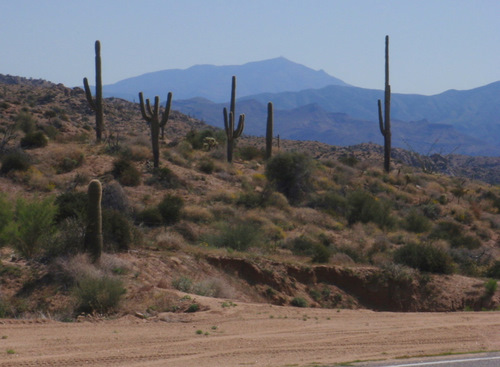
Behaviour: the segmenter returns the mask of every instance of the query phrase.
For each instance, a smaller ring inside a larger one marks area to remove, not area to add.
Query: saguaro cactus
[[[159,136],[160,126],[162,129],[162,139],[163,137],[163,129],[167,122],[169,116],[172,97],[172,93],[169,92],[165,111],[164,112],[160,122],[159,113],[159,96],[155,96],[154,108],[152,109],[149,99],[146,100],[146,105],[144,102],[143,93],[141,92],[139,93],[140,105],[141,113],[144,119],[150,124],[151,132],[152,145],[153,157],[153,163],[155,168],[159,168]]]
[[[100,142],[102,137],[102,132],[104,128],[103,108],[102,95],[102,82],[101,65],[100,46],[100,42],[98,39],[95,43],[95,49],[96,57],[95,55],[96,83],[96,93],[95,100],[92,96],[91,92],[87,78],[84,78],[83,81],[87,100],[92,110],[94,110],[96,115],[96,138],[97,142]]]
[[[267,127],[266,130],[266,159],[270,159],[272,155],[273,132],[273,106],[272,102],[269,102],[268,105]]]
[[[384,105],[384,115],[382,115],[382,111],[381,100],[378,100],[378,104],[379,124],[381,133],[384,138],[384,170],[389,173],[390,169],[391,147],[390,103],[391,95],[391,88],[389,82],[389,36],[386,36],[385,41],[385,82]]]
[[[93,262],[98,261],[101,255],[103,246],[102,225],[101,200],[102,196],[102,187],[99,180],[93,180],[89,183],[88,190],[88,201],[87,226],[85,236],[85,249],[90,255]]]
[[[235,124],[234,122],[235,118],[236,81],[236,77],[232,76],[232,81],[231,102],[229,116],[226,108],[223,109],[224,123],[225,130],[227,138],[227,160],[230,164],[232,162],[232,158],[234,145],[234,142],[239,136],[240,138],[242,131],[243,133],[245,114],[240,114],[238,124],[236,129],[234,128]]]

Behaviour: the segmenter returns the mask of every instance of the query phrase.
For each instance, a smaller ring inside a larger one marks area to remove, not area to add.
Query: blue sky
[[[102,45],[103,83],[108,84],[148,72],[176,68],[184,69],[196,64],[233,65],[282,56],[317,70],[322,69],[352,85],[368,88],[382,89],[384,81],[384,36],[390,35],[391,85],[394,93],[436,94],[449,89],[469,89],[500,80],[500,0],[209,0],[42,0],[0,0],[0,73],[45,79],[70,86],[81,86],[83,76],[94,81],[94,41],[99,38]]]

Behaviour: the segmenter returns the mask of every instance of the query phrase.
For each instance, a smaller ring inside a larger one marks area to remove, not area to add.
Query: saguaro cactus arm
[[[163,140],[164,136],[164,129],[168,121],[169,116],[171,107],[172,97],[172,92],[169,92],[168,95],[164,113],[163,114],[160,124],[161,130],[161,137]]]
[[[160,125],[159,118],[159,96],[155,96],[154,106],[152,109],[149,99],[144,102],[143,92],[139,92],[140,107],[141,113],[144,119],[150,124],[151,132],[152,145],[153,157],[153,164],[155,168],[159,167],[159,129]]]

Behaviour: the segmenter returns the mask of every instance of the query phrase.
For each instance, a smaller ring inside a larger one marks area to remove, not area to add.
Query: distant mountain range
[[[311,88],[320,88],[330,85],[342,85],[347,86],[347,84],[323,71],[316,71],[299,64],[290,61],[282,57],[273,59],[247,63],[243,65],[220,66],[208,65],[198,65],[185,69],[172,69],[148,73],[143,75],[126,79],[110,85],[103,86],[103,92],[105,96],[110,96],[132,100],[138,100],[138,92],[142,91],[145,96],[166,96],[169,91],[173,92],[174,99],[189,99],[195,97],[205,98],[215,102],[225,102],[230,92],[232,75],[237,75],[238,90],[238,97],[269,92],[276,93],[287,91],[298,91]]]
[[[174,91],[173,108],[215,126],[222,127],[222,109],[229,105],[231,76],[237,75],[237,114],[246,113],[245,134],[264,135],[268,101],[272,101],[275,109],[275,132],[283,138],[302,140],[315,140],[325,143],[344,146],[366,142],[382,143],[383,139],[378,128],[377,99],[383,99],[383,91],[354,87],[321,71],[316,71],[282,58],[269,60],[249,63],[239,66],[220,66],[202,65],[183,70],[167,70],[127,79],[112,85],[104,86],[104,95],[124,98],[132,101],[137,100],[137,92],[142,91],[150,98],[157,95],[164,99],[168,91]],[[427,96],[412,94],[392,94],[393,145],[425,154],[439,153],[443,154],[454,153],[470,155],[500,156],[500,81],[482,87],[464,91],[450,90],[434,96]]]

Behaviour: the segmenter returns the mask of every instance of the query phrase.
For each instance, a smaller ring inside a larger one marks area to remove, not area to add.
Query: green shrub
[[[245,146],[238,148],[237,153],[237,155],[242,159],[246,161],[263,158],[264,156],[264,151],[254,146]]]
[[[500,279],[500,260],[497,260],[489,267],[486,273],[487,276],[492,278],[499,279]]]
[[[492,296],[494,295],[498,287],[498,285],[497,280],[493,279],[489,279],[485,284],[485,289],[486,295],[491,297]]]
[[[481,241],[477,237],[470,235],[463,234],[463,227],[455,222],[443,221],[437,224],[433,229],[429,237],[435,239],[442,239],[448,241],[452,247],[457,248],[464,248],[472,250],[481,247]]]
[[[431,223],[427,217],[421,214],[416,210],[412,209],[405,219],[404,226],[408,231],[416,233],[420,233],[428,231],[431,227]]]
[[[348,166],[353,167],[360,162],[359,161],[353,154],[346,154],[341,156],[340,156],[338,160],[342,163]]]
[[[329,249],[324,245],[320,243],[315,243],[313,246],[312,250],[311,259],[313,263],[328,263],[331,253]]]
[[[190,293],[193,287],[193,283],[191,279],[187,277],[181,276],[172,280],[172,286],[176,289],[183,292],[188,293]]]
[[[57,212],[55,218],[56,223],[59,223],[63,221],[68,218],[79,218],[83,219],[86,217],[87,207],[87,194],[84,192],[80,192],[72,191],[70,192],[65,192],[57,196],[55,200],[55,203],[57,207]]]
[[[141,181],[141,174],[138,170],[130,160],[120,158],[120,159],[113,161],[113,168],[112,173],[115,178],[122,184],[126,186],[138,186]]]
[[[215,165],[213,161],[213,160],[206,158],[201,159],[198,166],[199,171],[200,171],[207,174],[212,174],[215,169]]]
[[[158,205],[158,208],[163,219],[163,223],[166,225],[171,225],[177,223],[181,218],[181,211],[184,205],[184,201],[183,201],[182,197],[177,196],[169,194],[167,194]]]
[[[308,303],[307,302],[304,298],[300,297],[295,297],[291,300],[290,304],[295,307],[299,307],[303,308],[308,307]]]
[[[35,131],[37,132],[32,132],[28,133],[22,138],[20,142],[20,146],[25,149],[27,149],[38,148],[47,146],[48,142],[48,140],[44,133],[41,131]]]
[[[430,204],[426,204],[421,207],[423,214],[428,218],[432,220],[434,220],[438,219],[441,214],[441,209],[438,204],[432,203],[428,203]]]
[[[29,112],[25,111],[21,111],[15,116],[14,121],[15,121],[18,128],[22,130],[25,134],[28,134],[34,131],[36,127],[36,123],[37,121]]]
[[[82,153],[72,154],[69,156],[64,157],[59,163],[57,167],[58,174],[59,173],[65,173],[70,172],[75,169],[79,167],[83,164],[84,158],[84,154]]]
[[[29,201],[19,198],[16,203],[14,220],[7,225],[2,233],[3,242],[10,243],[20,255],[26,258],[30,259],[40,254],[45,245],[52,240],[56,229],[54,221],[57,209],[52,198],[42,199],[44,200],[33,199]]]
[[[312,255],[313,251],[312,249],[316,243],[313,239],[307,236],[303,235],[299,236],[292,240],[291,247],[292,253],[296,255]]]
[[[191,313],[193,313],[199,311],[200,307],[197,303],[193,303],[187,308],[186,312]]]
[[[199,150],[204,149],[205,138],[210,137],[208,138],[213,138],[220,144],[225,141],[224,135],[221,134],[221,132],[216,132],[212,130],[204,130],[200,131],[194,130],[190,130],[186,135],[186,139],[191,145],[193,149]]]
[[[239,251],[244,251],[251,247],[257,246],[261,244],[262,235],[259,227],[253,223],[242,222],[238,223],[224,223],[220,225],[217,233],[206,237],[205,240],[210,246],[228,248]]]
[[[22,151],[13,151],[3,156],[2,161],[2,166],[0,170],[0,174],[6,174],[11,171],[27,171],[31,165],[30,158],[27,154]]]
[[[312,169],[313,169],[312,159],[308,156],[299,152],[284,152],[276,155],[269,160],[266,167],[265,172],[267,179],[274,185],[277,190],[285,195],[291,203],[298,203],[312,187],[311,182]]]
[[[151,178],[146,182],[150,185],[157,185],[165,189],[173,189],[177,188],[181,186],[181,181],[173,171],[166,167],[161,167],[153,169],[153,174]]]
[[[462,227],[458,224],[453,222],[447,221],[440,221],[433,229],[430,238],[441,239],[451,241],[452,238],[457,237],[462,235]]]
[[[13,207],[12,203],[8,200],[4,194],[0,194],[0,248],[2,245],[2,233],[4,229],[5,228],[10,224],[13,219],[14,214],[13,211]]]
[[[102,229],[104,245],[106,250],[119,251],[125,251],[129,249],[132,243],[132,232],[133,230],[132,225],[126,216],[121,212],[116,210],[104,208],[102,211]]]
[[[163,222],[162,214],[156,205],[155,207],[150,207],[145,209],[141,211],[136,214],[136,221],[137,223],[141,223],[149,227],[152,227],[161,226]]]
[[[76,312],[105,314],[114,311],[118,307],[121,297],[125,292],[122,281],[118,278],[106,276],[100,277],[91,276],[87,275],[77,281],[77,285],[73,288],[73,294],[77,302]]]
[[[349,225],[359,222],[365,223],[370,222],[376,223],[381,228],[390,228],[394,226],[394,219],[390,214],[390,207],[389,203],[381,201],[365,191],[358,190],[351,193],[347,196],[347,220]]]
[[[445,274],[451,274],[454,269],[454,264],[450,255],[444,250],[429,243],[420,244],[414,243],[408,243],[395,251],[394,256],[394,262],[405,265],[426,272]]]
[[[319,209],[331,215],[345,215],[347,206],[347,199],[343,196],[337,193],[332,191],[325,192],[327,193],[312,196],[309,206],[313,208]]]

